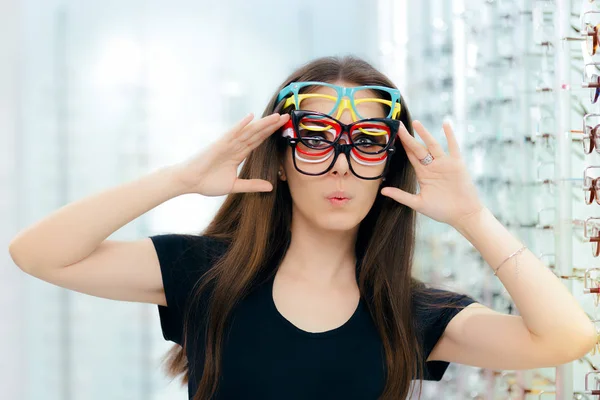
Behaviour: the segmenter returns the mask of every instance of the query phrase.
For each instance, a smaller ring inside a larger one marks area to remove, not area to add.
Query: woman
[[[24,272],[63,287],[104,298],[158,304],[164,337],[176,343],[167,360],[171,375],[185,373],[190,399],[401,399],[409,395],[412,379],[440,380],[450,361],[491,369],[529,369],[563,364],[585,355],[595,343],[594,329],[582,309],[558,279],[483,207],[465,168],[451,127],[443,125],[448,143],[448,155],[419,122],[412,122],[404,101],[393,83],[369,64],[355,57],[317,59],[292,73],[276,92],[259,121],[246,117],[207,150],[179,164],[164,168],[135,181],[68,205],[16,236],[9,249],[14,261]],[[411,276],[416,211],[454,227],[475,246],[510,293],[522,316],[506,315],[491,310],[465,295],[428,287]],[[164,234],[132,242],[105,240],[114,231],[167,200],[187,192],[210,196],[229,195],[213,220],[201,235]],[[413,126],[426,145],[414,140]],[[236,169],[245,160],[239,178]],[[417,180],[421,191],[415,194]]]

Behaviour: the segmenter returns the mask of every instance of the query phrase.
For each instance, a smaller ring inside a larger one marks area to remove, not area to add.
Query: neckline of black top
[[[363,301],[362,296],[359,300],[354,312],[348,320],[341,325],[333,329],[321,332],[310,332],[300,328],[295,325],[279,312],[275,303],[273,295],[274,276],[269,279],[267,286],[267,295],[269,304],[277,318],[286,326],[293,331],[301,335],[312,338],[327,338],[338,334],[351,327],[351,326],[357,318],[363,306]]]

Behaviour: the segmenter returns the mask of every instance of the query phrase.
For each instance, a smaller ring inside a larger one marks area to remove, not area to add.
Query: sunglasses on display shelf
[[[600,277],[599,273],[600,271],[600,267],[590,267],[585,269],[583,274],[582,279],[584,283],[583,294],[594,294],[594,304],[597,308],[600,304]]]
[[[584,169],[583,188],[586,205],[590,205],[595,201],[600,205],[600,178],[593,178],[588,175],[588,169],[599,169],[600,166],[589,166]]]
[[[571,183],[575,187],[583,178],[562,178],[557,180],[550,178],[541,178],[541,172],[542,168],[546,165],[555,166],[555,161],[551,160],[549,161],[539,161],[537,164],[537,179],[532,181],[527,181],[522,183],[516,182],[511,182],[511,184],[518,185],[522,187],[530,187],[547,186],[549,194],[554,194],[554,186],[559,182],[567,182]],[[574,198],[576,196],[573,194]]]
[[[583,230],[584,236],[582,241],[592,243],[592,256],[596,257],[600,256],[600,229],[597,223],[591,223],[588,221],[596,221],[600,220],[600,218],[596,217],[590,217],[582,221],[580,220],[573,220],[578,226],[583,221]],[[588,229],[591,225],[591,235],[588,235],[589,231]]]
[[[585,38],[586,42],[586,48],[589,56],[593,56],[597,53],[598,47],[600,40],[600,24],[591,24],[585,20],[589,17],[594,14],[599,14],[600,11],[594,11],[590,10],[583,13],[581,17],[582,25],[580,31],[581,35]]]
[[[596,370],[597,371],[591,371],[586,373],[585,376],[585,384],[584,389],[585,387],[583,394],[588,394],[593,396],[597,396],[600,395],[600,382],[597,377],[597,376],[600,372],[600,371]],[[594,374],[595,386],[594,390],[590,388],[589,379]]]
[[[585,364],[590,370],[585,376],[585,392],[573,392],[573,400],[584,400],[593,399],[588,395],[591,395],[591,391],[589,381],[589,376],[592,374],[600,372],[600,371],[595,365],[590,358],[588,354],[585,356],[576,360]],[[600,389],[600,380],[595,376],[594,382],[595,389]],[[598,399],[595,396],[594,399]],[[600,392],[600,390],[597,391]]]
[[[580,36],[578,37],[563,37],[562,39],[566,41],[584,41],[585,45],[584,46],[588,56],[594,56],[597,52],[600,41],[600,24],[591,24],[586,21],[586,15],[596,14],[600,13],[600,11],[587,11],[583,13],[581,18],[582,24],[579,29],[573,26],[572,27],[575,31],[579,32]]]
[[[582,138],[577,138],[573,137],[573,141],[581,141],[583,146],[584,154],[590,154],[594,149],[600,154],[600,124],[588,124],[588,119],[592,117],[600,118],[600,114],[594,113],[589,114],[585,114],[583,118],[583,130],[571,130],[570,133],[582,134]]]
[[[600,78],[598,74],[594,73],[590,75],[590,80],[587,80],[586,72],[589,66],[596,66],[600,65],[599,61],[590,63],[587,63],[584,65],[583,72],[582,88],[590,88],[590,103],[595,104],[600,96]]]
[[[586,41],[586,47],[588,51],[588,54],[591,56],[595,55],[597,52],[599,41],[599,30],[600,24],[596,24],[594,27],[588,26],[588,30],[589,28],[591,30],[590,35],[587,36]]]
[[[533,222],[529,223],[514,222],[507,225],[515,228],[526,229],[554,230],[554,226],[550,224],[546,224],[542,223],[541,212],[548,210],[554,210],[556,207],[545,207],[537,210],[537,220]]]

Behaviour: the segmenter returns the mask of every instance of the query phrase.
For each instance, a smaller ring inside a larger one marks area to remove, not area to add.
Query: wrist
[[[177,165],[168,165],[170,166],[163,167],[155,172],[161,177],[159,178],[164,180],[165,188],[166,192],[170,193],[172,197],[176,197],[180,195],[187,194],[191,193],[190,186],[186,184],[179,169]]]
[[[478,226],[485,222],[485,219],[490,217],[495,218],[491,212],[487,207],[483,206],[479,210],[464,216],[459,219],[456,223],[451,225],[464,236],[467,236],[471,232]]]

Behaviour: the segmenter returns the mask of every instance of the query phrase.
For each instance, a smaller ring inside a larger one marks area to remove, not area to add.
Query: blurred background
[[[559,275],[595,319],[598,297],[584,289],[599,286],[590,237],[600,237],[593,219],[600,216],[597,203],[586,204],[592,189],[587,172],[598,163],[598,154],[590,148],[592,119],[600,84],[595,63],[600,8],[595,0],[419,0],[296,0],[282,1],[128,0],[0,0],[0,245],[6,250],[0,253],[0,398],[12,400],[158,400],[187,399],[187,390],[164,376],[159,359],[173,344],[162,339],[156,306],[107,300],[68,291],[25,275],[11,260],[6,247],[17,232],[66,204],[133,179],[198,153],[250,111],[260,115],[280,82],[295,68],[320,56],[353,54],[366,59],[389,76],[401,90],[411,112],[445,145],[442,120],[451,120],[467,163],[488,208]],[[597,386],[594,354],[566,366],[532,371],[491,371],[452,364],[441,382],[426,382],[423,399],[586,398],[586,385]],[[500,312],[519,314],[506,292],[473,247],[453,229],[420,216],[415,275],[466,293]],[[168,201],[119,230],[110,238],[124,240],[170,232],[198,232],[207,225],[224,198],[185,195]]]

